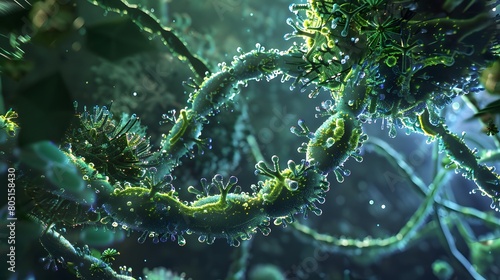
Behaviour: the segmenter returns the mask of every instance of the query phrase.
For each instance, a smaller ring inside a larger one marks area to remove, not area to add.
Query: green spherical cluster
[[[16,122],[14,121],[18,116],[17,112],[10,110],[3,115],[0,115],[0,144],[6,141],[7,137],[14,137],[16,134],[17,129],[18,131],[18,126]]]

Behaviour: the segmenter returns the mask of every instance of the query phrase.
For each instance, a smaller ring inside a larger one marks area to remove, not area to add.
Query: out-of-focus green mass
[[[273,1],[219,0],[132,0],[24,0],[0,2],[0,186],[4,186],[1,212],[2,279],[322,279],[500,279],[500,189],[500,175],[496,170],[500,156],[499,116],[500,112],[500,2],[496,0],[277,0]]]

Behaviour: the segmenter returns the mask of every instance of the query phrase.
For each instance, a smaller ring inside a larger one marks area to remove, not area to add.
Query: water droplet
[[[335,139],[331,137],[328,137],[326,141],[326,148],[328,148],[332,147],[335,143]]]
[[[320,216],[322,214],[322,210],[318,208],[314,208],[313,210],[312,208],[312,211],[315,215]]]
[[[287,185],[289,190],[294,191],[296,191],[297,190],[299,186],[298,182],[294,181],[295,180],[291,180],[287,178],[286,180],[285,178],[285,182]]]
[[[137,243],[143,244],[145,241],[147,237],[149,232],[148,231],[144,231],[140,237],[139,237],[137,241],[139,242]]]
[[[338,183],[342,183],[344,180],[344,178],[342,174],[338,169],[339,168],[335,169],[334,170],[334,174],[335,172],[336,179]]]
[[[185,239],[182,235],[178,235],[177,240],[178,238],[178,245],[180,246],[184,246],[186,244],[186,240]]]
[[[205,235],[201,235],[198,237],[198,241],[202,243],[203,243],[207,240],[207,236]]]
[[[495,209],[497,208],[497,204],[496,206],[494,199],[490,205],[490,208],[494,210]]]
[[[270,234],[271,230],[269,227],[261,227],[259,228],[264,236],[268,236]]]
[[[395,138],[397,134],[397,132],[396,128],[394,124],[391,124],[389,128],[389,132],[388,134],[390,138]]]

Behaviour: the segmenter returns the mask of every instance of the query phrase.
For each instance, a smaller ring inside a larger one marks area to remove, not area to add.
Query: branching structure
[[[226,238],[230,245],[239,246],[241,241],[250,239],[258,230],[268,236],[271,220],[277,225],[293,223],[295,229],[318,242],[327,250],[349,254],[360,249],[368,255],[388,254],[402,249],[419,235],[425,220],[434,211],[448,244],[454,244],[447,235],[446,225],[454,219],[444,220],[440,214],[441,209],[463,213],[469,212],[438,195],[446,172],[438,173],[428,189],[390,148],[375,140],[367,141],[408,175],[426,199],[406,226],[395,236],[385,239],[358,240],[325,236],[293,221],[296,214],[311,211],[317,215],[323,213],[317,204],[323,204],[330,185],[328,174],[332,173],[339,184],[351,173],[343,164],[351,157],[361,163],[361,149],[369,136],[362,131],[365,123],[382,119],[388,123],[390,137],[395,137],[397,128],[427,135],[431,141],[437,141],[440,149],[462,175],[475,183],[483,195],[490,197],[496,210],[500,199],[500,176],[490,167],[480,162],[478,155],[466,145],[464,140],[448,129],[439,112],[455,97],[479,91],[478,73],[498,57],[499,23],[493,12],[499,1],[435,1],[338,0],[311,0],[303,4],[291,4],[290,9],[297,17],[287,22],[294,30],[285,39],[298,37],[306,40],[283,51],[260,47],[246,53],[240,52],[229,65],[222,65],[219,71],[210,73],[202,61],[190,53],[179,38],[148,13],[121,0],[97,0],[92,3],[128,16],[144,31],[159,35],[175,54],[188,62],[197,77],[186,108],[165,117],[173,127],[163,135],[158,149],[153,149],[142,125],[135,114],[115,120],[109,108],[96,106],[93,110],[80,112],[75,102],[75,119],[58,147],[48,142],[38,142],[22,148],[20,160],[31,168],[44,172],[45,177],[28,183],[26,190],[36,204],[31,214],[34,220],[46,227],[40,241],[49,253],[75,263],[81,258],[81,264],[72,267],[80,277],[98,277],[104,279],[129,276],[116,276],[107,263],[76,250],[52,228],[52,224],[77,225],[110,222],[128,230],[143,232],[140,242],[151,236],[153,242],[175,240],[183,246],[186,234],[197,234],[199,241],[211,244],[217,238]],[[293,85],[311,89],[311,99],[327,91],[330,99],[317,108],[323,123],[313,131],[301,120],[290,131],[307,140],[298,149],[304,156],[301,162],[288,161],[284,169],[277,156],[272,156],[272,167],[258,161],[255,173],[267,179],[248,186],[239,186],[237,177],[224,178],[218,174],[209,181],[201,178],[201,188],[188,187],[197,199],[186,203],[179,198],[175,188],[183,182],[176,182],[171,174],[180,164],[182,158],[210,145],[203,127],[224,107],[229,105],[249,81],[267,81],[281,75],[284,80],[294,79]],[[18,130],[13,112],[9,111],[0,120],[5,131],[11,136]],[[482,277],[456,257],[470,277]],[[450,246],[450,254],[455,255],[456,248]],[[499,222],[493,218],[490,223],[498,226]]]

